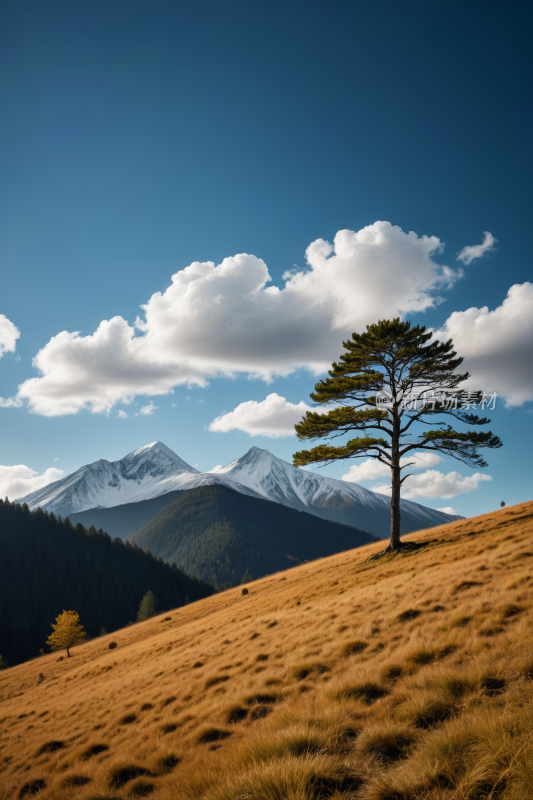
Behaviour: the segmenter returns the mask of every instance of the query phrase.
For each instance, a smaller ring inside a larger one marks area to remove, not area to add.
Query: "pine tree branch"
[[[330,445],[319,445],[311,449],[296,452],[293,456],[293,464],[296,466],[304,466],[313,463],[325,462],[323,464],[329,464],[335,461],[360,456],[369,456],[373,455],[369,451],[373,450],[380,456],[379,460],[387,457],[387,453],[382,448],[388,446],[385,440],[372,437],[361,437],[348,441],[343,447],[334,447]]]

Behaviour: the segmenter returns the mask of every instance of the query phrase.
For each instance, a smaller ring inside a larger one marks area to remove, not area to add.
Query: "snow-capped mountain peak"
[[[260,497],[320,516],[364,529],[383,538],[387,536],[390,525],[390,499],[356,484],[328,477],[319,473],[295,467],[264,449],[253,446],[244,455],[224,466],[218,466],[207,472],[200,472],[188,464],[162,442],[155,441],[136,449],[120,460],[112,462],[103,459],[84,466],[70,475],[18,500],[27,503],[31,510],[39,507],[63,516],[94,508],[106,508],[156,498],[177,490],[184,491],[208,485],[223,485],[240,493]],[[454,517],[406,500],[401,500],[402,533],[448,522]]]
[[[237,484],[228,476],[200,472],[182,459],[162,442],[155,441],[138,448],[119,460],[112,462],[102,459],[82,467],[75,472],[39,490],[17,500],[17,502],[26,502],[32,511],[38,507],[64,516],[94,508],[105,508],[143,501],[164,495],[177,490],[184,491],[206,485],[220,484],[245,494],[257,496],[253,489]]]
[[[276,500],[285,504],[307,507],[311,504],[314,496],[326,483],[332,481],[333,485],[342,482],[313,474],[306,470],[302,470],[275,456],[267,450],[254,446],[238,459],[223,467],[217,469],[217,474],[225,474],[233,480],[251,488],[263,497]],[[369,491],[357,486],[357,490],[361,490],[363,494]]]
[[[150,452],[161,452],[168,456],[171,459],[185,464],[176,453],[160,441],[155,441],[144,445],[126,456],[125,458],[135,457],[143,454],[147,454]],[[188,470],[192,470],[194,469],[187,464]]]
[[[365,529],[382,537],[387,536],[390,528],[390,499],[357,484],[328,477],[319,473],[296,467],[265,450],[254,446],[240,458],[223,467],[215,468],[217,475],[224,475],[239,485],[248,487],[260,496],[322,517],[336,520]],[[402,533],[449,522],[449,515],[406,500],[401,500]]]
[[[219,465],[210,470],[211,473],[224,474],[232,473],[236,475],[237,473],[250,474],[265,473],[271,469],[274,461],[281,461],[268,451],[254,446],[247,451],[244,455],[224,466]]]
[[[40,506],[44,509],[63,515],[96,507],[108,507],[158,496],[178,488],[173,484],[183,475],[194,477],[199,471],[188,464],[162,442],[155,441],[136,449],[120,460],[112,462],[102,459],[82,467],[70,475],[20,499],[19,502],[26,502],[32,510]]]
[[[130,453],[118,462],[112,462],[116,464],[121,464],[125,473],[137,473],[143,464],[147,465],[151,471],[157,464],[163,469],[173,464],[174,468],[173,471],[192,473],[196,473],[199,471],[188,464],[169,448],[158,440],[145,445]]]

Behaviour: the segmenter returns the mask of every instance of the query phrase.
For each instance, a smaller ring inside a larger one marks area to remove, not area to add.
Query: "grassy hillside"
[[[244,495],[223,486],[206,486],[187,491],[155,515],[148,524],[127,538],[166,561],[179,563],[188,573],[220,586],[230,582],[234,585],[239,584],[247,569],[255,578],[294,566],[300,562],[330,555],[374,541],[376,537],[362,530],[330,521],[269,501]]]
[[[0,500],[0,655],[10,663],[16,663],[38,655],[52,629],[50,625],[64,609],[76,609],[87,633],[92,636],[98,635],[102,628],[113,631],[136,619],[139,603],[148,590],[155,591],[160,609],[178,606],[213,593],[213,588],[144,552],[137,546],[113,540],[103,531],[85,530],[81,524],[74,527],[69,520],[61,520],[40,510],[31,513],[26,506]]]
[[[250,584],[248,596],[235,588],[73,649],[74,656],[59,663],[53,654],[0,673],[0,798],[34,797],[44,800],[150,797],[165,800],[315,800],[322,798],[374,800],[525,800],[533,796],[533,598],[531,566],[533,562],[533,502],[405,537],[418,540],[438,540],[420,550],[369,563],[366,559],[384,545],[378,543],[297,567]],[[112,637],[119,646],[108,649]]]

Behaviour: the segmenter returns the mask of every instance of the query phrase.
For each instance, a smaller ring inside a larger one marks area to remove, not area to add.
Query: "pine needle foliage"
[[[330,377],[317,383],[310,399],[321,405],[335,404],[327,413],[309,411],[295,427],[298,440],[320,439],[331,440],[347,434],[361,433],[339,446],[320,444],[310,449],[296,452],[292,459],[296,467],[316,463],[326,464],[349,458],[375,458],[390,468],[392,481],[390,550],[400,548],[400,489],[408,474],[401,475],[402,471],[414,463],[400,465],[400,460],[415,449],[437,451],[461,461],[471,467],[483,468],[488,465],[480,453],[481,448],[500,448],[502,441],[490,431],[482,432],[474,430],[458,431],[446,421],[450,417],[469,426],[487,425],[490,420],[469,411],[487,400],[483,392],[461,392],[458,387],[471,376],[467,373],[456,372],[464,360],[454,351],[452,340],[429,342],[433,335],[425,327],[395,318],[368,325],[364,334],[353,333],[351,340],[343,342],[345,350],[329,372]],[[415,423],[432,426],[431,430],[416,433]]]
[[[83,642],[87,635],[80,621],[79,614],[75,611],[69,610],[65,610],[57,616],[55,623],[51,623],[54,632],[47,638],[47,644],[54,650],[66,649],[68,658],[70,655],[70,648]]]

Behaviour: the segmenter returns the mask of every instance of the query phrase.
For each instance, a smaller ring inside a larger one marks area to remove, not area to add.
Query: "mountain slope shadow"
[[[240,582],[247,568],[254,577],[285,569],[299,562],[323,557],[375,541],[376,537],[366,531],[331,521],[272,502],[244,495],[222,486],[207,486],[188,491],[157,513],[147,525],[126,537],[166,561],[174,561],[192,574],[220,585]]]

